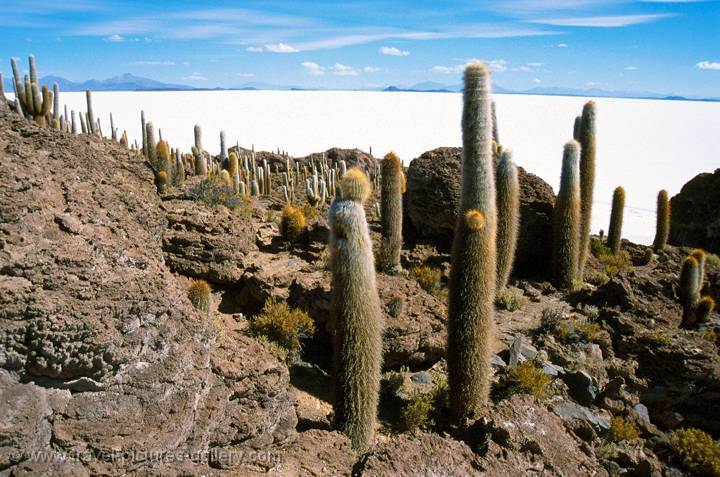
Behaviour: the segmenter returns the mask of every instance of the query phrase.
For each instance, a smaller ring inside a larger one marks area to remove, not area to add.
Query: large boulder
[[[716,169],[714,173],[700,173],[683,186],[680,192],[671,199],[671,220],[670,243],[674,245],[698,247],[714,253],[720,253],[720,169]]]
[[[91,135],[75,135],[40,127],[12,112],[0,101],[0,344],[0,468],[9,475],[122,475],[153,467],[153,457],[167,453],[177,459],[149,475],[207,474],[208,456],[214,449],[239,445],[248,449],[263,449],[282,442],[296,431],[295,394],[290,384],[288,368],[240,329],[240,324],[221,326],[193,307],[186,295],[187,280],[171,273],[163,258],[162,238],[167,226],[166,213],[153,184],[153,174],[141,155]],[[189,458],[199,455],[196,469]]]
[[[451,243],[457,215],[457,208],[459,203],[461,182],[461,148],[444,147],[428,151],[412,161],[407,172],[407,202],[406,213],[414,232],[418,237],[436,241],[442,245],[447,246]],[[515,265],[515,273],[525,275],[536,275],[548,266],[551,253],[552,231],[552,214],[555,198],[552,187],[540,178],[519,167],[521,205],[520,206],[520,228]]]

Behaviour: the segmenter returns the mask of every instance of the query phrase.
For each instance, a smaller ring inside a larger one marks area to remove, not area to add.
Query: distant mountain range
[[[126,73],[104,80],[90,80],[80,83],[71,81],[58,76],[45,76],[40,79],[41,83],[49,85],[57,82],[61,91],[70,92],[79,92],[88,89],[95,91],[196,91],[219,90],[266,90],[283,91],[306,90],[330,90],[326,88],[305,88],[289,85],[280,85],[258,82],[251,82],[229,88],[200,88],[177,84],[167,83]],[[595,88],[585,89],[554,87],[537,87],[526,90],[511,90],[498,85],[493,85],[493,92],[503,94],[520,94],[535,95],[625,98],[679,100],[706,101],[720,101],[720,98],[687,97],[649,92],[627,91],[608,91]],[[411,92],[443,92],[456,93],[462,91],[462,84],[448,85],[436,82],[428,81],[409,86],[394,86],[360,89],[366,91]],[[4,78],[6,92],[12,92],[13,88],[11,78]]]

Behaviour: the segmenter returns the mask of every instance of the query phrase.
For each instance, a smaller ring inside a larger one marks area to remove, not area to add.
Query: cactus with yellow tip
[[[169,184],[169,180],[167,172],[163,170],[162,170],[158,172],[157,177],[157,182],[158,192],[162,194],[166,192],[168,184]]]
[[[494,337],[494,301],[496,289],[496,236],[497,224],[495,186],[492,152],[492,125],[490,73],[484,64],[475,61],[466,67],[464,77],[462,124],[462,161],[461,196],[452,250],[449,290],[447,353],[448,379],[451,417],[457,422],[475,416],[488,400],[492,372],[490,365],[491,349]]]
[[[709,296],[704,296],[698,303],[696,311],[696,322],[699,324],[704,323],[708,321],[710,316],[715,308],[715,302],[713,298]]]
[[[578,280],[583,281],[585,263],[589,249],[591,220],[592,216],[593,196],[595,179],[596,159],[595,116],[595,105],[594,101],[589,101],[584,105],[579,130],[579,142],[581,146],[579,166],[580,174],[580,186],[581,202],[580,245],[578,263]]]
[[[580,145],[574,140],[567,143],[564,148],[560,187],[554,208],[553,229],[553,254],[554,276],[556,283],[562,288],[572,290],[577,284],[578,278],[578,262],[580,235],[580,182],[578,166],[578,159],[580,152]]]
[[[353,450],[364,454],[373,442],[379,396],[382,359],[382,323],[380,303],[377,291],[372,245],[367,224],[363,203],[370,193],[370,181],[360,169],[351,168],[340,179],[341,197],[336,197],[330,208],[328,221],[330,227],[329,248],[331,252],[332,288],[331,305],[335,326],[334,355],[335,399],[335,424],[349,437]]]
[[[618,254],[620,250],[621,244],[622,228],[624,211],[625,197],[625,192],[623,187],[619,186],[614,190],[612,203],[610,223],[609,225],[607,242],[609,247],[613,254]]]
[[[400,158],[393,152],[389,152],[381,162],[381,211],[382,237],[380,248],[380,269],[387,271],[400,268],[400,256],[402,244],[402,219],[403,215],[402,206],[403,173]]]
[[[205,280],[197,279],[192,281],[187,290],[187,297],[195,308],[201,311],[208,312],[211,304],[211,293],[212,291],[210,285]]]
[[[519,188],[519,180],[517,168],[512,159],[512,154],[510,150],[503,150],[496,174],[497,210],[498,221],[497,232],[497,280],[496,289],[501,290],[507,285],[512,269],[516,250],[519,222],[520,193]]]
[[[670,228],[670,224],[671,208],[667,190],[664,189],[658,192],[657,202],[656,234],[653,245],[655,252],[660,252],[664,250],[667,244]]]

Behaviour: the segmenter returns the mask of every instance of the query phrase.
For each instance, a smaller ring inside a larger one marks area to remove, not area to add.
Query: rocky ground
[[[422,287],[412,274],[378,275],[378,289],[384,307],[384,373],[377,443],[367,455],[355,455],[346,437],[332,429],[331,326],[329,313],[330,275],[326,269],[327,205],[311,221],[306,239],[291,246],[280,238],[277,223],[282,203],[279,197],[262,197],[232,210],[193,199],[190,193],[198,178],[158,196],[152,172],[141,155],[99,138],[41,128],[11,113],[0,100],[0,455],[2,475],[249,475],[329,476],[602,475],[674,476],[692,475],[679,457],[670,434],[679,427],[695,427],[720,437],[720,356],[717,349],[717,314],[702,330],[679,329],[681,310],[674,288],[686,249],[672,247],[646,260],[645,247],[624,242],[630,261],[615,270],[592,256],[586,287],[569,296],[546,283],[553,190],[538,177],[522,171],[522,228],[517,270],[511,282],[519,309],[498,309],[493,399],[483,418],[464,429],[449,428],[443,418],[445,319],[445,292],[454,209],[446,205],[457,199],[459,149],[432,150],[410,164],[406,200],[406,244],[402,258],[405,271],[426,264],[442,271],[438,288]],[[249,332],[249,324],[269,297],[307,311],[318,327],[298,359],[288,362]],[[193,278],[207,279],[214,291],[210,312],[196,311],[185,294]],[[326,155],[365,165],[373,158],[358,151],[333,150]],[[706,293],[718,297],[718,270],[714,262],[708,264]],[[372,202],[367,207],[374,240],[379,238],[379,225]],[[400,313],[389,304],[399,296],[404,304]]]

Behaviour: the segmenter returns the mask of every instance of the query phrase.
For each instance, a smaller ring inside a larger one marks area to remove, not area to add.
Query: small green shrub
[[[627,251],[621,251],[617,254],[607,254],[599,257],[599,261],[603,266],[604,272],[607,276],[612,278],[620,272],[632,270],[633,266],[631,258]]]
[[[714,441],[710,435],[698,429],[691,428],[677,430],[672,434],[671,439],[678,459],[687,470],[695,475],[703,477],[720,477],[720,443]]]
[[[591,305],[586,305],[579,308],[580,313],[582,313],[589,321],[594,322],[599,318],[599,308],[595,306]]]
[[[648,340],[652,343],[657,346],[663,346],[668,345],[672,343],[672,339],[670,335],[660,330],[655,330],[645,335]]]
[[[550,397],[555,393],[550,386],[552,381],[552,377],[542,372],[533,360],[527,360],[511,369],[507,375],[512,387],[518,391],[531,394],[539,399],[545,399]]]
[[[441,272],[439,269],[425,265],[413,267],[410,271],[410,276],[417,281],[422,288],[429,293],[434,295],[438,295],[441,287],[440,282],[441,276]]]
[[[495,300],[495,305],[500,308],[510,311],[515,311],[520,309],[528,303],[528,299],[524,295],[523,291],[514,287],[508,287],[498,291]]]
[[[706,265],[711,266],[716,268],[720,268],[720,258],[718,255],[706,252],[705,257],[706,261]]]
[[[265,304],[260,314],[253,319],[250,324],[250,330],[256,337],[262,336],[287,350],[290,356],[295,356],[301,349],[300,339],[311,338],[315,331],[315,323],[306,312],[298,309],[292,309],[285,303],[270,298]]]
[[[405,302],[404,297],[398,294],[394,294],[389,300],[387,306],[388,313],[394,318],[396,318],[402,315],[404,308],[404,304]]]
[[[237,209],[249,207],[248,201],[242,197],[234,194],[232,186],[228,186],[219,176],[209,176],[190,189],[187,194],[194,199],[204,203],[209,206],[213,206],[222,205],[230,209]]]
[[[205,280],[197,279],[191,283],[187,290],[187,295],[190,301],[196,309],[207,312],[209,311],[211,298],[211,289],[209,284]]]
[[[610,278],[605,272],[593,271],[588,271],[585,276],[585,280],[589,283],[595,286],[600,286],[604,285],[609,282]]]
[[[618,448],[616,444],[612,442],[604,442],[595,449],[595,454],[598,459],[607,460],[613,460],[617,457],[619,453]]]
[[[412,432],[416,430],[424,430],[433,427],[435,424],[432,414],[434,410],[434,400],[432,395],[428,394],[416,395],[402,410],[401,415],[401,422],[403,430]]]
[[[641,435],[635,425],[627,421],[621,416],[616,416],[611,419],[611,426],[610,437],[612,441],[618,443],[624,441],[630,441],[636,439]]]
[[[612,255],[610,248],[605,245],[597,238],[592,238],[590,242],[590,246],[591,252],[596,258],[600,258],[601,256],[608,255]]]
[[[559,326],[562,321],[563,317],[563,313],[559,308],[547,307],[542,310],[540,320],[540,329],[547,332],[551,332],[555,330]]]

